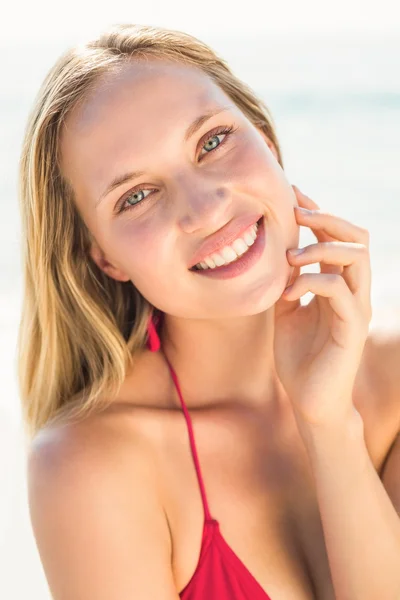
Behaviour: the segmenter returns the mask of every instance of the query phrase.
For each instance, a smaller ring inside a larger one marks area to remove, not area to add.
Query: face
[[[78,210],[94,238],[91,255],[100,268],[112,278],[131,282],[150,303],[167,314],[188,318],[212,318],[255,314],[267,309],[277,301],[286,285],[292,270],[286,258],[286,249],[298,245],[299,229],[294,216],[295,194],[276,158],[275,148],[262,132],[256,128],[225,93],[206,74],[193,67],[155,59],[147,61],[131,61],[117,73],[104,75],[87,99],[68,116],[61,137],[61,171],[74,189]],[[265,244],[261,257],[247,272],[229,279],[213,279],[191,270],[194,254],[206,239],[229,222],[253,214],[264,214]],[[210,110],[220,111],[206,121],[186,140],[185,133],[194,120]],[[127,180],[107,191],[113,179],[134,171],[142,171],[140,176]]]

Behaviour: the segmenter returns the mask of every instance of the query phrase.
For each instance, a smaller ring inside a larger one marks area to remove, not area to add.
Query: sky
[[[49,0],[25,0],[7,3],[3,11],[2,43],[9,40],[30,43],[36,41],[51,41],[66,37],[75,42],[97,32],[111,24],[125,22],[154,25],[183,30],[194,35],[208,31],[225,35],[231,33],[264,32],[268,35],[276,35],[301,33],[326,34],[351,32],[381,35],[400,34],[400,8],[397,0],[272,0],[248,0],[241,2],[222,0],[206,0],[195,2],[188,0],[147,0],[140,2],[117,0],[106,2],[91,0],[71,0],[63,4]]]

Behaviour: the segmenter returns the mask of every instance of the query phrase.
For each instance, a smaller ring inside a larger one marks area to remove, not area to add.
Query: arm
[[[32,526],[47,581],[54,600],[94,599],[99,600],[178,600],[171,568],[171,543],[167,520],[157,494],[151,460],[138,444],[134,458],[129,458],[130,473],[122,466],[128,460],[115,448],[119,445],[103,439],[96,452],[86,444],[79,445],[79,449],[59,441],[46,442],[32,446],[28,462],[28,491]]]
[[[302,434],[309,456],[316,487],[317,496],[336,600],[374,600],[381,598],[387,600],[400,600],[400,441],[393,446],[381,481],[370,459],[364,440],[362,428],[343,423],[341,427],[303,429]]]

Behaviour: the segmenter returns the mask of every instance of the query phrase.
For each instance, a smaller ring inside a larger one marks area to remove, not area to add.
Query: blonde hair
[[[283,163],[273,121],[267,107],[248,86],[236,77],[223,59],[204,43],[186,33],[151,26],[125,24],[115,25],[84,45],[67,50],[49,71],[38,93],[27,124],[20,160],[20,206],[22,222],[24,289],[23,304],[18,337],[18,379],[24,424],[31,438],[45,425],[56,420],[80,418],[107,405],[123,383],[128,367],[145,347],[148,321],[155,308],[136,290],[131,281],[121,282],[108,277],[89,256],[91,235],[75,207],[73,191],[60,171],[60,133],[65,118],[78,103],[83,102],[103,74],[117,70],[129,59],[153,57],[178,61],[201,69],[227,94],[250,121],[267,135],[274,145],[282,168]]]

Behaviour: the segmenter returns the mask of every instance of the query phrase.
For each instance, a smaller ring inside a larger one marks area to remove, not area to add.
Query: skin
[[[311,245],[304,258],[288,259],[286,249],[298,247],[300,225],[309,226],[320,242],[331,238],[321,223],[304,219],[293,210],[297,203],[307,208],[318,208],[311,200],[296,194],[278,163],[272,142],[256,129],[216,85],[197,69],[150,60],[145,66],[134,62],[116,75],[105,76],[88,99],[68,117],[62,137],[62,170],[75,190],[78,209],[95,239],[90,255],[109,277],[132,282],[154,306],[166,312],[162,344],[178,375],[187,407],[211,409],[191,411],[197,446],[212,513],[219,519],[224,537],[272,598],[333,600],[334,594],[314,481],[306,451],[278,377],[272,344],[278,315],[287,321],[298,305],[302,278],[298,278],[287,302],[281,298],[283,290],[299,276],[300,265],[322,260]],[[151,410],[170,403],[172,386],[169,371],[160,369],[163,354],[144,352],[135,376],[128,377],[122,393],[110,409],[72,426],[45,430],[33,446],[29,463],[30,511],[43,563],[55,599],[67,597],[124,598],[175,600],[196,569],[203,522],[201,501],[181,411]],[[352,399],[364,418],[366,443],[375,469],[380,472],[398,431],[398,385],[387,386],[398,366],[399,342],[375,344],[369,337]],[[266,217],[266,248],[260,261],[246,274],[227,281],[210,280],[187,270],[192,256],[203,240],[239,215],[262,212]],[[142,189],[158,189],[142,206],[118,215],[112,213],[117,202],[139,183]],[[208,107],[230,106],[229,111],[211,118],[186,145],[182,140],[186,127]],[[98,204],[98,199],[113,177],[132,169],[147,170],[144,176],[115,190]],[[217,126],[239,127],[215,153],[202,149]],[[344,495],[329,491],[325,505],[325,522],[330,502],[335,515]],[[394,499],[396,464],[392,461],[384,480]],[[341,272],[340,259],[322,265],[326,272]],[[339,481],[345,466],[344,461],[333,479]],[[242,405],[232,411],[232,396]],[[281,367],[290,365],[281,351]],[[323,224],[333,228],[336,217]]]
[[[181,376],[182,386],[190,382],[190,394],[185,396],[188,406],[204,406],[217,397],[221,403],[234,393],[248,405],[264,405],[285,402],[276,374],[272,349],[275,305],[295,271],[286,258],[287,249],[299,246],[299,228],[293,208],[297,203],[295,192],[276,158],[276,151],[271,141],[249,121],[230,99],[208,76],[193,67],[156,60],[148,62],[133,61],[118,73],[105,75],[91,96],[68,116],[61,139],[62,171],[75,191],[77,207],[95,240],[91,250],[91,257],[107,275],[121,281],[131,280],[144,297],[165,313],[163,348]],[[259,212],[266,216],[266,244],[262,258],[247,273],[228,280],[211,280],[190,271],[188,266],[196,250],[208,236],[239,216]],[[228,107],[227,111],[211,117],[186,144],[183,139],[187,126],[206,109]],[[114,177],[130,170],[144,170],[147,174],[134,181],[123,184],[98,202],[100,196]],[[145,190],[156,188],[156,192],[136,190],[131,202],[142,202],[133,208],[124,200],[125,212],[114,214],[116,203],[136,185]],[[237,132],[219,137],[221,149],[208,151],[215,127],[236,126]]]

